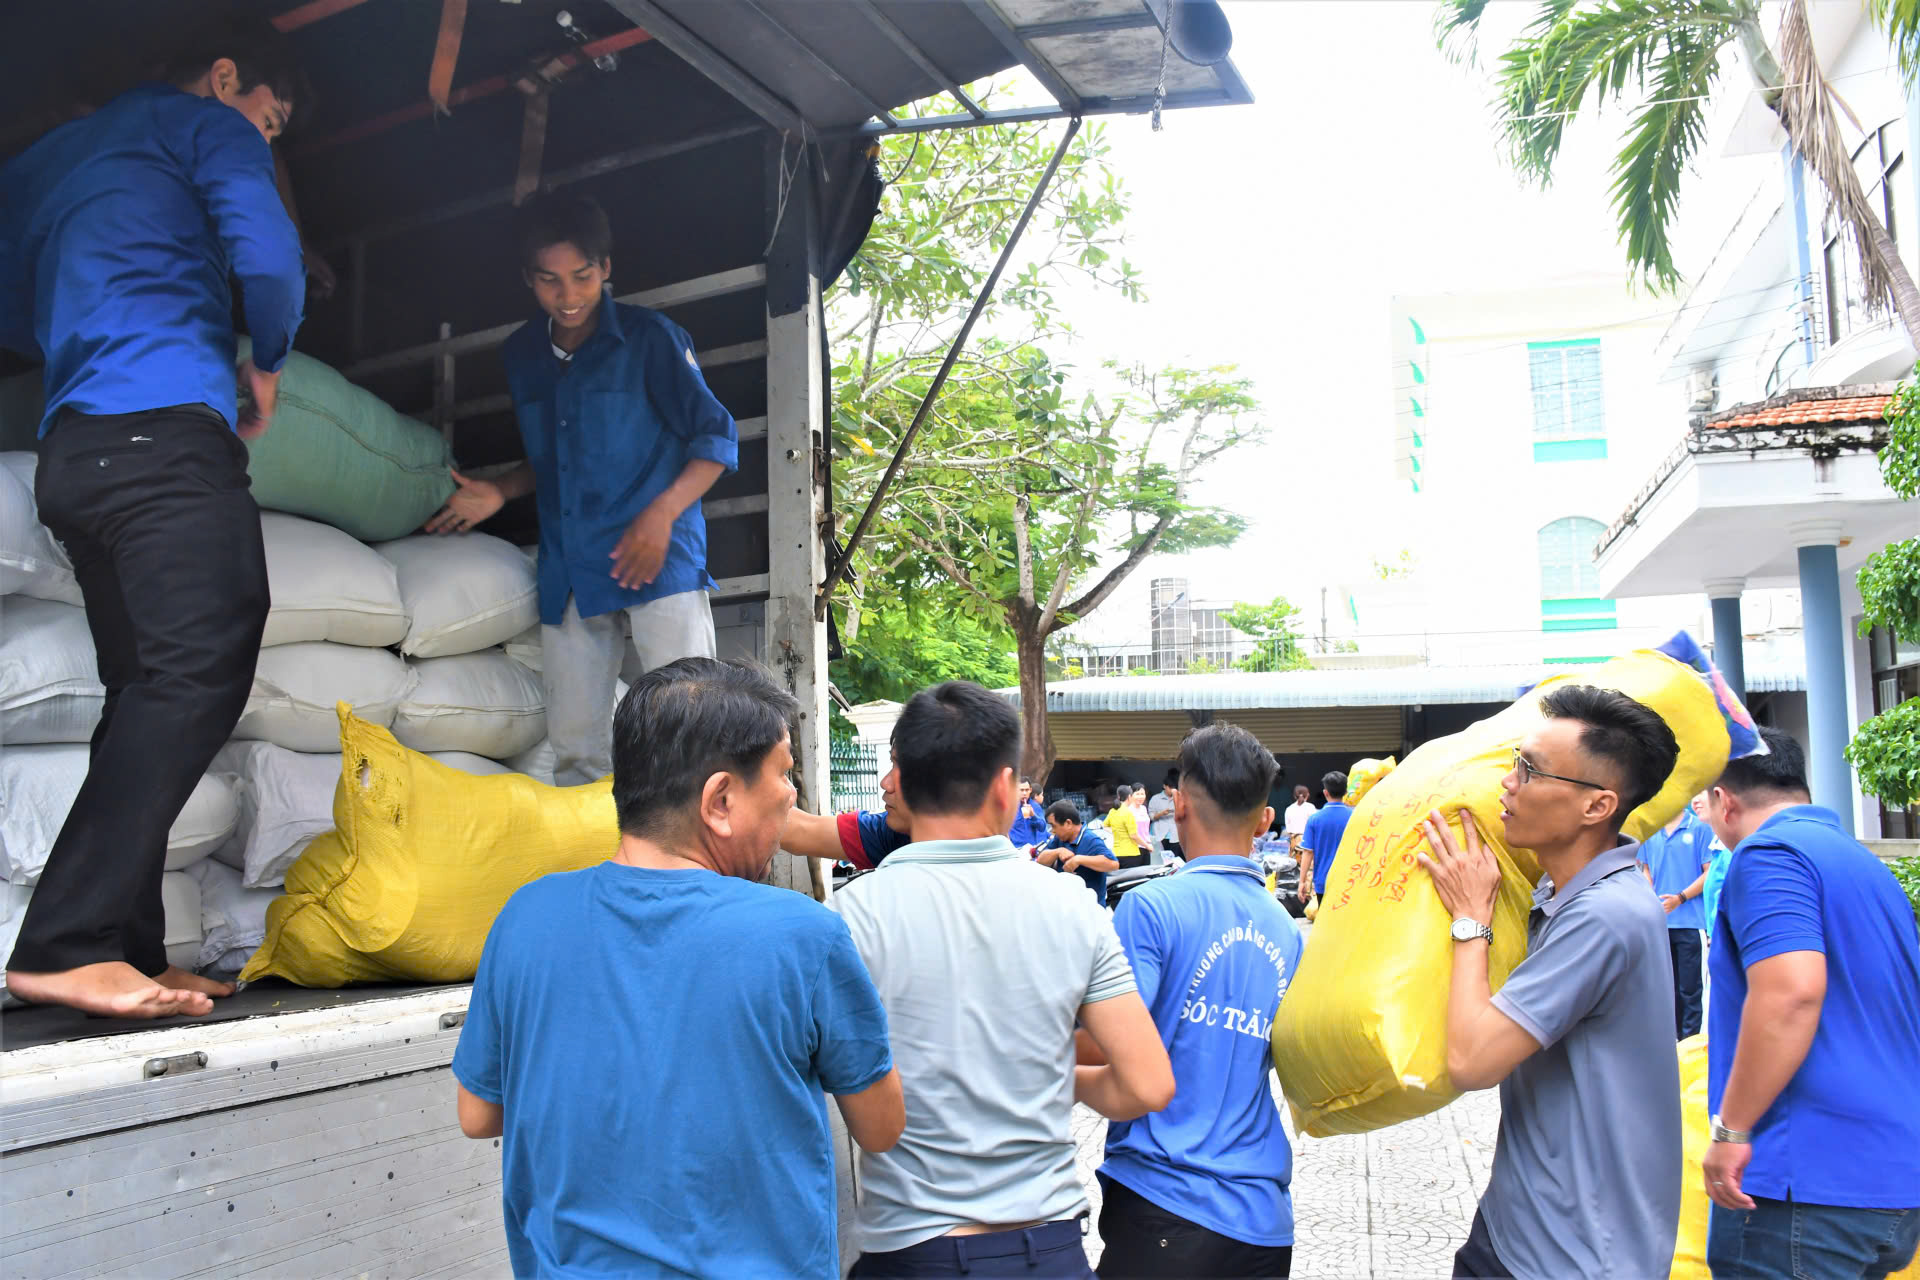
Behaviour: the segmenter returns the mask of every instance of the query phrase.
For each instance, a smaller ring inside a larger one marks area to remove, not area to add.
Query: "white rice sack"
[[[37,883],[53,844],[76,799],[88,770],[89,750],[84,744],[46,744],[0,749],[0,879],[23,886]],[[237,808],[231,785],[210,773],[199,781],[170,830],[166,866],[169,871],[183,869],[205,858],[230,838],[237,823]]]
[[[71,564],[62,547],[39,520],[34,492],[37,455],[27,452],[0,453],[0,595],[18,594],[75,605],[81,604],[82,598]]]
[[[216,755],[211,772],[231,782],[238,805],[238,820],[231,839],[214,856],[223,863],[242,872],[244,887],[254,889],[280,886],[288,869],[313,838],[333,828],[332,804],[342,765],[340,754],[305,754],[264,742],[231,742]]]
[[[298,752],[338,752],[340,728],[335,703],[345,700],[362,720],[391,728],[396,710],[410,688],[414,676],[404,661],[388,650],[322,642],[306,642],[271,647],[261,651],[246,709],[232,735],[236,740],[263,741]]]
[[[508,656],[533,672],[539,673],[543,670],[542,647],[542,627],[537,623],[507,641],[502,647]]]
[[[185,871],[170,871],[163,874],[161,885],[164,914],[164,942],[169,963],[179,968],[191,970],[197,965],[203,939],[200,884]]]
[[[557,758],[550,740],[543,738],[535,747],[512,757],[506,761],[512,771],[526,775],[549,785],[553,785]]]
[[[367,647],[384,647],[398,643],[407,635],[408,621],[393,566],[375,550],[330,525],[276,512],[266,512],[260,517],[272,600],[262,642],[263,648],[297,642],[322,641]]]
[[[492,776],[514,772],[507,764],[474,753],[463,751],[442,751],[429,753],[433,759],[443,764],[474,776]]]
[[[404,745],[420,752],[467,751],[494,759],[507,759],[535,746],[546,734],[544,694],[540,679],[496,649],[479,653],[414,661],[411,666],[416,680],[391,723],[394,735]]]
[[[440,537],[420,535],[381,544],[375,549],[393,565],[410,624],[400,650],[409,657],[428,658],[469,654],[498,646],[538,623],[537,589],[533,569],[520,550],[504,540],[486,534],[470,533]]]
[[[267,907],[281,895],[278,889],[247,889],[239,872],[211,858],[188,870],[199,886],[202,940],[194,968],[200,972],[222,976],[236,974],[265,939]]]
[[[0,597],[0,744],[87,743],[100,717],[106,693],[98,678],[93,642],[84,610],[77,606],[18,595]]]

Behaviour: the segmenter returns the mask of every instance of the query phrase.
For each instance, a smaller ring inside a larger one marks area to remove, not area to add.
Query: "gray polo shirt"
[[[1078,879],[1032,862],[1003,835],[977,840],[910,843],[829,900],[846,924],[887,1009],[893,1053],[905,1093],[906,1127],[898,1144],[885,1154],[862,1153],[855,1241],[862,1252],[891,1252],[939,1236],[964,1223],[1012,1223],[1069,1219],[1089,1208],[1076,1171],[1071,1123],[1074,1095],[1074,1029],[1079,1008],[1136,990],[1132,972],[1107,914]]]
[[[1500,1084],[1502,1115],[1490,1184],[1481,1204],[1495,1251],[1518,1280],[1557,1280],[1565,1276],[1639,1278],[1668,1274],[1680,1211],[1682,1143],[1677,1057],[1673,1035],[1672,975],[1666,923],[1659,901],[1636,866],[1637,844],[1622,838],[1618,847],[1589,863],[1556,895],[1551,881],[1541,881],[1529,920],[1529,952],[1492,1002],[1543,1045]]]

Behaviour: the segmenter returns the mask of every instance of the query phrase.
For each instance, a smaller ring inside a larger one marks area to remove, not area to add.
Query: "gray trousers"
[[[560,626],[542,626],[542,665],[547,694],[548,735],[555,754],[554,783],[560,787],[598,781],[612,772],[612,719],[617,684],[629,640],[644,671],[690,656],[715,657],[716,640],[707,591],[689,591],[582,620],[571,597]]]

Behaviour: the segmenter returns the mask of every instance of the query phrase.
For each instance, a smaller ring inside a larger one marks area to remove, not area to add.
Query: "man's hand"
[[[673,520],[651,506],[638,514],[609,556],[615,562],[610,574],[624,588],[631,590],[652,583],[659,574],[664,563],[672,534]]]
[[[1080,855],[1072,855],[1066,859],[1062,865],[1064,870],[1071,872],[1076,871],[1080,868],[1082,860]]]
[[[1661,901],[1664,911],[1670,914],[1681,906],[1685,900],[1681,895],[1673,894],[1662,894]]]
[[[277,407],[277,392],[281,372],[263,373],[248,359],[242,361],[238,370],[241,390],[245,393],[246,404],[241,413],[236,432],[242,440],[256,439],[266,432]]]
[[[467,478],[456,470],[450,471],[457,488],[446,504],[424,527],[425,533],[437,535],[464,532],[494,515],[505,505],[506,497],[500,486],[489,480]]]
[[[1498,861],[1481,839],[1476,822],[1469,811],[1461,810],[1466,848],[1460,848],[1440,811],[1434,809],[1422,826],[1432,856],[1420,855],[1418,861],[1429,873],[1438,897],[1453,919],[1468,918],[1491,927],[1500,880]]]
[[[1714,1203],[1730,1210],[1752,1210],[1755,1206],[1754,1202],[1742,1189],[1743,1176],[1752,1156],[1751,1144],[1715,1142],[1709,1146],[1703,1162],[1703,1175],[1706,1193]]]
[[[321,300],[330,299],[337,290],[338,282],[336,274],[328,262],[310,247],[305,249],[306,268],[311,282],[308,290],[309,296]]]
[[[1034,860],[1042,865],[1051,866],[1058,862],[1062,851],[1058,848],[1041,846],[1034,849],[1033,856]]]

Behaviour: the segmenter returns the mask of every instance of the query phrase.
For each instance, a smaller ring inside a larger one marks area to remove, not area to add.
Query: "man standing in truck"
[[[40,516],[68,550],[83,595],[106,696],[86,779],[52,848],[13,949],[6,985],[14,996],[123,1018],[206,1013],[230,989],[167,964],[161,887],[168,829],[244,709],[270,600],[258,510],[249,492],[245,439],[265,431],[275,408],[279,373],[303,314],[305,273],[299,237],[277,190],[271,144],[308,96],[289,45],[263,21],[225,23],[194,33],[167,67],[165,83],[145,84],[48,133],[0,171],[0,343],[45,363],[36,491]],[[230,277],[239,278],[253,353],[237,369],[249,406],[238,404]]]
[[[587,196],[559,191],[535,200],[522,212],[522,272],[545,316],[512,333],[501,350],[528,459],[492,481],[453,475],[459,488],[425,529],[440,535],[467,531],[498,512],[508,499],[535,493],[540,531],[538,579],[549,736],[555,752],[554,782],[562,786],[594,782],[611,771],[611,710],[625,646],[630,641],[646,670],[685,656],[715,655],[702,497],[737,460],[736,424],[703,380],[689,335],[657,311],[612,300],[611,233],[605,212]]]

